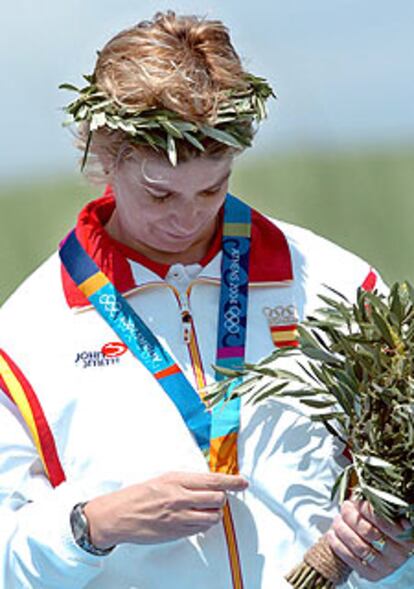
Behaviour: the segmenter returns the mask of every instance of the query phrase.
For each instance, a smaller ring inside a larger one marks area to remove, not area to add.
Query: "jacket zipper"
[[[203,396],[203,390],[207,383],[206,382],[203,366],[199,349],[189,300],[191,289],[191,284],[184,293],[180,293],[175,287],[171,287],[176,297],[180,309],[181,319],[181,329],[183,340],[187,347],[191,363],[196,384],[196,388],[201,396]]]
[[[192,285],[190,284],[185,293],[180,293],[177,288],[172,287],[181,311],[182,330],[184,342],[187,346],[198,391],[202,394],[202,389],[207,385],[206,381],[200,353],[197,340],[194,323],[190,308],[189,299]],[[237,542],[237,538],[230,506],[230,503],[227,501],[224,508],[223,517],[223,525],[227,548],[229,565],[232,582],[232,589],[244,589],[244,585]]]
[[[182,331],[182,335],[184,343],[188,345],[190,344],[193,327],[193,323],[191,311],[189,305],[189,300],[186,292],[184,296],[178,292],[178,299],[180,307],[181,313]]]

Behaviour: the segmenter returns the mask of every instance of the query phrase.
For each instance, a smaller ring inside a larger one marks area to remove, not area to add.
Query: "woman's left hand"
[[[392,524],[374,514],[372,509],[367,501],[357,502],[348,500],[343,503],[340,514],[336,516],[330,529],[327,533],[327,538],[332,549],[336,555],[353,569],[362,577],[370,581],[377,581],[391,574],[402,565],[412,556],[414,548],[414,540],[405,540],[399,537],[412,527],[407,520]]]

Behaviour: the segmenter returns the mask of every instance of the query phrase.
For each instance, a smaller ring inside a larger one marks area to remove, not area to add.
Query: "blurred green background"
[[[256,160],[242,157],[236,164],[230,187],[232,192],[242,197],[262,211],[284,220],[307,227],[358,254],[372,263],[388,282],[405,278],[414,281],[414,265],[411,260],[414,243],[412,224],[414,216],[414,146],[384,151],[326,152],[289,155],[278,154],[263,156]],[[55,249],[59,241],[74,224],[77,212],[89,198],[100,194],[100,189],[89,187],[80,176],[58,176],[45,179],[17,181],[0,187],[1,214],[0,219],[0,305],[24,278]]]
[[[64,81],[82,85],[82,73],[92,72],[97,51],[117,32],[152,16],[156,11],[174,10],[179,14],[196,14],[224,21],[246,69],[268,79],[279,99],[269,101],[269,118],[260,130],[254,146],[236,164],[231,190],[268,214],[310,228],[360,255],[377,267],[388,282],[405,277],[414,281],[411,253],[414,245],[411,228],[414,210],[414,63],[412,58],[414,7],[412,0],[400,0],[397,4],[384,0],[333,2],[329,0],[300,1],[264,0],[256,4],[231,0],[148,0],[144,3],[127,0],[89,0],[80,6],[79,0],[43,1],[21,0],[17,3],[3,3],[0,68],[3,73],[1,99],[2,124],[0,168],[0,304],[37,265],[56,249],[58,242],[74,224],[77,212],[85,202],[102,191],[88,186],[75,172],[77,156],[70,133],[60,127],[64,117],[62,108],[73,96],[58,89]]]

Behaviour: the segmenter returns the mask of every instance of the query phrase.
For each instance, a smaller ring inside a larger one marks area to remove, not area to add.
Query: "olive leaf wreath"
[[[70,116],[64,125],[88,123],[89,129],[81,169],[85,167],[87,160],[93,133],[102,127],[115,131],[121,131],[131,138],[136,144],[150,146],[157,151],[161,150],[166,153],[171,164],[176,167],[178,161],[177,142],[185,141],[201,152],[205,151],[204,140],[209,138],[240,151],[252,144],[251,124],[258,124],[267,116],[266,102],[270,96],[276,97],[271,87],[265,79],[251,74],[245,74],[246,88],[241,90],[229,90],[225,92],[218,108],[215,120],[210,124],[194,122],[182,119],[176,112],[164,109],[154,108],[139,111],[110,97],[97,86],[94,75],[84,75],[87,85],[81,88],[67,83],[61,84],[58,88],[78,93],[78,97],[62,109]]]

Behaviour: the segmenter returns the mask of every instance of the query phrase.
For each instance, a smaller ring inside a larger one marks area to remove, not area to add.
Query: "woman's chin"
[[[162,243],[151,243],[147,242],[147,246],[155,252],[162,254],[177,254],[185,252],[193,245],[192,241],[186,241],[182,240],[181,242],[176,242],[170,243],[166,241]]]
[[[146,245],[152,249],[160,252],[167,253],[180,253],[188,249],[197,244],[202,240],[200,235],[182,236],[183,237],[173,236],[169,236],[168,234],[164,234],[162,238],[150,240],[147,240]]]

